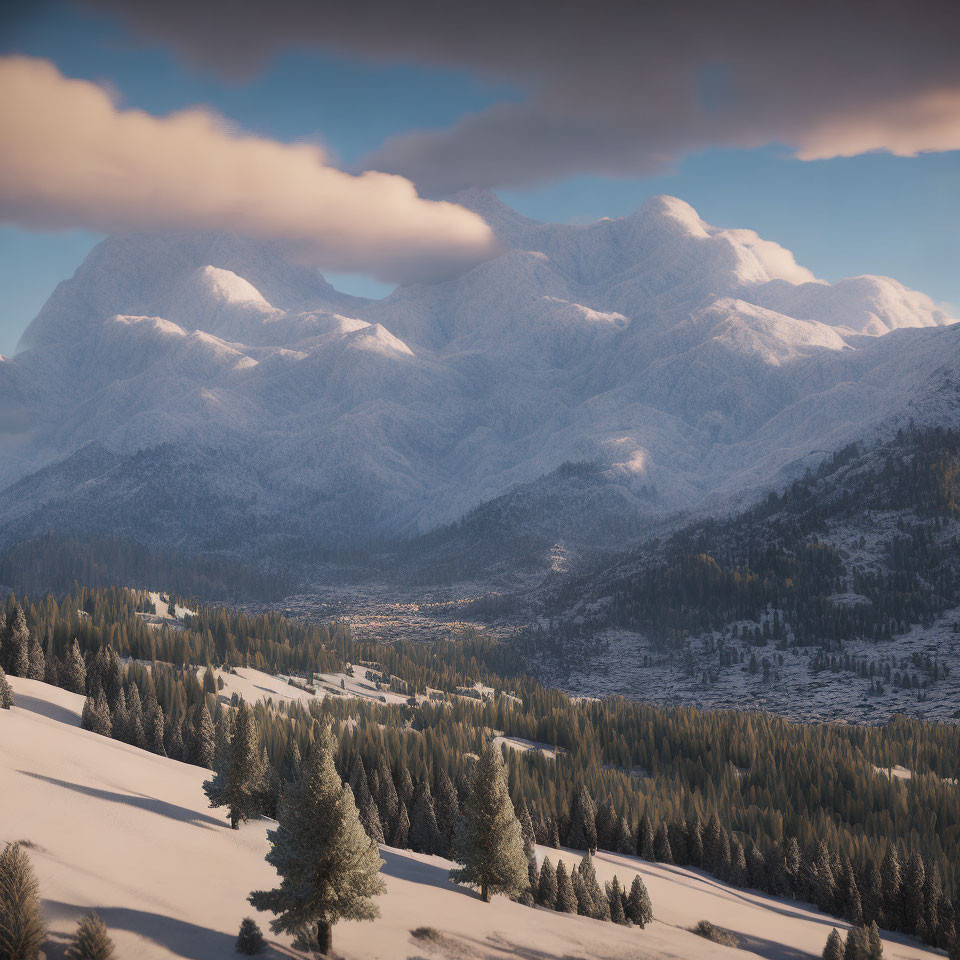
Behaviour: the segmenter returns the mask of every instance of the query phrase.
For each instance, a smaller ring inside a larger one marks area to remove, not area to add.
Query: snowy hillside
[[[276,874],[265,862],[267,821],[251,822],[232,832],[223,817],[208,808],[200,787],[208,772],[78,729],[82,697],[36,681],[10,678],[18,705],[0,716],[0,842],[24,841],[36,871],[53,944],[62,944],[84,911],[98,909],[124,960],[211,959],[234,955],[233,943],[241,918],[254,912],[245,899],[250,889],[270,885]],[[465,960],[516,957],[544,960],[574,957],[643,960],[711,960],[731,956],[730,949],[697,937],[687,929],[705,918],[734,932],[741,940],[741,957],[792,960],[818,957],[830,928],[847,926],[803,904],[730,887],[697,871],[600,852],[595,861],[601,883],[615,875],[629,886],[635,871],[641,872],[654,904],[656,920],[643,930],[527,907],[497,897],[491,905],[447,881],[448,860],[382,846],[387,893],[378,898],[382,918],[371,923],[342,923],[336,927],[337,949],[349,960],[398,960],[420,956]],[[938,955],[907,939],[884,935],[884,957],[888,960],[921,960]],[[419,942],[410,932],[421,925],[436,928],[438,938]],[[300,956],[281,939],[264,956]],[[540,847],[539,854],[557,861],[558,851]],[[565,850],[562,858],[573,864],[579,855]]]
[[[203,548],[289,536],[313,543],[423,532],[573,461],[598,466],[585,514],[603,504],[610,517],[644,517],[737,496],[780,482],[847,440],[908,419],[939,422],[955,413],[960,330],[929,298],[884,277],[859,277],[829,285],[795,262],[792,253],[750,231],[712,227],[681,199],[656,197],[631,216],[580,226],[535,223],[507,208],[492,195],[471,190],[456,199],[487,217],[506,252],[450,282],[402,287],[380,302],[348,297],[264,243],[226,236],[117,237],[100,244],[73,277],[60,285],[26,333],[20,353],[0,361],[0,402],[5,424],[0,485],[31,479],[0,494],[0,522],[8,540],[52,527],[107,530]],[[589,539],[598,533],[572,516],[572,536]]]

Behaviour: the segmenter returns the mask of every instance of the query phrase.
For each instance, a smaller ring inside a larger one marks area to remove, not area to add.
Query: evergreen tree
[[[629,922],[624,909],[624,900],[623,891],[615,874],[607,892],[608,896],[609,912],[611,921],[617,924],[625,925]]]
[[[845,855],[841,861],[841,867],[836,886],[836,907],[842,917],[854,925],[860,925],[863,921],[863,914],[860,894],[850,860]]]
[[[370,838],[376,843],[385,843],[386,841],[377,806],[372,797],[368,801],[366,807],[360,811],[360,817],[362,825]]]
[[[257,736],[254,718],[245,701],[241,700],[232,724],[230,743],[223,767],[215,772],[214,777],[203,784],[204,791],[210,801],[210,807],[228,806],[231,827],[237,830],[239,823],[258,816],[262,808],[265,789],[265,773],[257,747]]]
[[[42,682],[45,678],[46,666],[44,653],[38,639],[34,637],[30,645],[29,656],[28,678]]]
[[[10,709],[14,704],[14,698],[12,689],[7,679],[2,666],[0,666],[0,709]]]
[[[884,924],[894,929],[900,928],[902,920],[902,877],[899,856],[894,844],[889,844],[880,870],[882,887],[882,916]]]
[[[491,894],[501,893],[510,896],[521,895],[529,883],[526,857],[524,853],[521,828],[508,792],[502,753],[499,747],[490,742],[484,748],[472,771],[469,792],[464,802],[462,826],[458,837],[457,854],[463,869],[451,871],[451,879],[479,887],[484,901],[489,901]]]
[[[4,659],[2,665],[11,676],[27,677],[29,673],[29,657],[30,637],[23,608],[17,603],[7,615],[3,631],[1,648]]]
[[[443,850],[437,823],[433,800],[428,781],[422,777],[416,788],[410,819],[409,845],[415,851],[428,854],[442,854]]]
[[[734,835],[730,840],[730,848],[731,854],[730,867],[727,879],[732,885],[742,887],[748,884],[748,870],[744,848],[739,838]]]
[[[832,912],[835,905],[835,887],[831,857],[823,841],[819,841],[808,856],[804,857],[801,868],[801,882],[804,895],[809,901],[814,903],[825,912]]]
[[[74,639],[67,653],[63,671],[62,680],[64,687],[74,693],[83,694],[86,689],[86,667],[77,640]]]
[[[408,814],[406,803],[401,800],[398,806],[398,814],[396,818],[393,831],[390,842],[392,846],[402,849],[409,848],[410,819]]]
[[[278,916],[271,923],[272,931],[294,933],[315,927],[317,944],[322,955],[332,952],[332,926],[341,919],[374,920],[380,913],[371,899],[386,890],[378,871],[383,864],[376,845],[363,830],[350,787],[340,781],[333,759],[334,743],[329,728],[323,728],[316,739],[301,780],[290,785],[281,805],[277,829],[267,832],[272,847],[266,858],[282,878],[278,888],[250,893],[249,901],[257,910],[269,910]],[[232,738],[243,735],[236,725]]]
[[[575,795],[570,814],[571,821],[567,841],[568,845],[575,849],[592,852],[597,849],[596,807],[585,786],[581,783]]]
[[[614,847],[616,852],[628,855],[633,855],[635,848],[635,842],[628,822],[625,816],[620,816],[618,823]]]
[[[875,862],[871,859],[867,866],[866,877],[861,889],[862,905],[862,911],[865,922],[882,921],[883,913],[883,897],[882,878]]]
[[[170,758],[176,760],[183,760],[183,751],[182,726],[180,720],[168,714],[165,723],[164,744],[166,755]],[[229,762],[229,752],[225,751],[223,759],[224,766],[216,769],[225,769]]]
[[[6,846],[0,856],[0,957],[16,960],[36,960],[44,944],[46,932],[38,886],[29,857],[18,842]]]
[[[72,942],[66,952],[66,960],[111,960],[114,956],[114,946],[105,925],[101,919],[94,911],[79,919],[77,930]]]
[[[582,880],[592,908],[590,915],[596,919],[605,920],[610,920],[609,902],[600,887],[590,853],[587,851],[577,867],[577,871]]]
[[[653,830],[649,817],[645,816],[640,821],[638,829],[637,848],[637,855],[646,861],[654,861],[653,836]]]
[[[148,750],[161,756],[167,756],[164,744],[164,735],[165,725],[163,709],[158,703],[154,703],[146,716],[144,725]],[[106,715],[109,719],[109,710]]]
[[[382,753],[379,758],[376,774],[377,789],[372,791],[377,801],[380,818],[384,831],[392,837],[395,830],[399,811],[399,799],[392,776]]]
[[[692,815],[687,824],[687,835],[688,859],[691,866],[698,867],[702,867],[704,856],[703,827],[699,815]]]
[[[455,788],[446,771],[440,768],[437,773],[435,783],[435,807],[437,824],[442,845],[441,855],[449,856],[453,849],[460,815],[459,802]]]
[[[260,952],[264,946],[264,940],[261,930],[254,920],[248,917],[242,921],[235,945],[236,952],[246,955],[254,955]]]
[[[597,838],[597,845],[605,849],[612,849],[614,845],[617,819],[616,813],[611,799],[609,797],[600,805],[596,815],[595,825]]]
[[[539,883],[537,893],[537,902],[546,907],[555,908],[558,896],[558,884],[556,874],[549,858],[545,858],[540,868],[539,875]]]
[[[194,715],[193,761],[196,765],[207,768],[213,768],[215,752],[215,728],[205,701]]]
[[[654,856],[657,862],[668,864],[672,864],[674,862],[670,843],[665,825],[662,822],[657,829],[656,835],[654,841]]]
[[[572,870],[571,877],[571,884],[576,902],[576,911],[578,915],[587,916],[593,916],[595,909],[590,895],[585,885],[582,877],[576,868]]]
[[[647,890],[644,883],[639,874],[634,877],[627,900],[626,913],[629,920],[642,929],[645,925],[653,920],[653,913],[652,904]]]
[[[765,890],[768,885],[766,863],[764,856],[755,842],[751,840],[746,859],[748,880],[749,886],[757,890]]]
[[[400,763],[394,771],[394,781],[398,798],[409,810],[412,804],[414,796],[414,787],[409,770],[405,764]]]
[[[823,960],[844,960],[844,946],[840,935],[835,927],[828,936],[822,956]]]
[[[867,960],[882,960],[883,953],[882,942],[876,922],[871,922],[867,930]]]
[[[564,861],[559,859],[555,874],[556,890],[555,908],[558,912],[577,913],[577,899]]]
[[[539,875],[536,857],[536,839],[532,821],[525,801],[521,795],[519,805],[515,805],[518,820],[520,824],[524,850],[528,865],[528,876],[531,889],[535,894],[539,884]]]
[[[925,868],[919,853],[915,851],[907,861],[903,871],[901,893],[902,899],[901,914],[904,927],[908,933],[916,933],[921,930],[925,911],[924,887],[925,883]]]
[[[848,930],[844,948],[844,960],[868,960],[869,944],[867,934],[863,927],[855,926]]]

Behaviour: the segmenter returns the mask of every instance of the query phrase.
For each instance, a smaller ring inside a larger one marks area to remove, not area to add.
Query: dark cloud
[[[805,160],[886,150],[903,155],[960,147],[960,5],[952,0],[844,0],[624,3],[611,0],[489,0],[483,3],[428,0],[389,0],[237,2],[233,0],[88,0],[89,5],[115,13],[141,34],[175,46],[185,59],[240,77],[256,72],[277,51],[291,47],[309,47],[386,62],[400,61],[466,69],[517,85],[524,98],[465,118],[448,130],[411,132],[388,141],[367,161],[368,167],[406,174],[431,193],[442,193],[466,186],[524,185],[576,173],[647,174],[686,153],[713,146],[750,147],[773,142],[786,144]]]

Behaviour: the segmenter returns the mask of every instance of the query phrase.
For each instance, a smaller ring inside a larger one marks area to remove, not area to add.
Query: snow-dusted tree
[[[843,960],[844,956],[844,946],[840,935],[835,927],[828,936],[822,956],[823,960]]]
[[[649,817],[645,816],[640,820],[638,828],[637,847],[637,853],[643,860],[652,861],[654,858],[653,843],[653,829]]]
[[[376,843],[385,843],[386,839],[380,819],[378,809],[375,801],[371,797],[368,801],[366,807],[360,811],[361,822],[369,837]]]
[[[306,929],[316,928],[316,942],[321,953],[329,954],[332,944],[332,926],[341,919],[363,920],[374,919],[380,914],[372,898],[386,890],[379,873],[382,862],[377,847],[362,827],[350,787],[342,783],[334,765],[332,733],[326,727],[316,740],[300,781],[290,785],[281,803],[277,829],[268,831],[271,849],[266,858],[276,869],[282,881],[274,890],[252,892],[248,900],[255,908],[277,914],[270,927],[276,932],[299,933]]]
[[[457,859],[464,867],[451,871],[451,879],[479,887],[484,901],[489,901],[491,895],[499,893],[509,896],[519,896],[527,889],[529,882],[528,871],[521,830],[508,790],[502,754],[498,745],[488,742],[472,770],[468,795],[464,801],[462,822],[457,841]]]
[[[902,920],[907,933],[917,933],[922,924],[925,912],[924,886],[925,882],[925,867],[919,852],[915,851],[906,862],[903,870],[901,891],[902,901]]]
[[[86,687],[86,670],[85,663],[80,651],[78,641],[74,639],[66,655],[61,679],[65,688],[75,693],[84,694]]]
[[[14,704],[14,698],[12,689],[7,679],[2,666],[0,666],[0,709],[10,709]]]
[[[45,655],[38,639],[33,637],[30,645],[29,654],[29,660],[28,677],[34,680],[43,681],[45,677],[46,669]]]
[[[621,816],[618,821],[614,847],[617,853],[632,855],[635,850],[635,841],[633,835],[626,817]]]
[[[254,920],[248,917],[242,921],[235,945],[236,952],[246,955],[255,955],[263,950],[264,940],[261,930]]]
[[[165,719],[164,742],[165,752],[168,757],[175,760],[182,760],[183,753],[182,725],[180,720],[171,714]],[[224,755],[224,767],[228,762],[228,750]]]
[[[236,830],[240,823],[258,816],[262,810],[266,785],[265,779],[266,773],[262,763],[258,747],[258,737],[254,718],[245,701],[241,700],[232,724],[230,743],[221,768],[216,771],[213,778],[203,784],[204,791],[210,801],[210,807],[227,806],[231,827]]]
[[[670,864],[674,862],[670,843],[666,827],[662,822],[658,827],[654,841],[654,855],[656,860],[661,863]]]
[[[592,906],[591,914],[595,919],[606,920],[610,919],[609,903],[598,882],[592,856],[588,851],[577,866],[577,871],[583,882]]]
[[[561,858],[558,862],[556,873],[556,885],[557,889],[555,907],[558,912],[577,913],[577,900],[565,862]]]
[[[849,857],[843,856],[841,862],[841,867],[836,884],[836,908],[842,917],[853,924],[861,924],[863,919],[861,898],[856,879]]]
[[[66,952],[66,960],[110,960],[115,956],[114,947],[105,925],[99,916],[94,911],[80,918],[75,935]]]
[[[406,804],[401,800],[398,806],[398,811],[390,841],[391,845],[401,849],[405,849],[409,847],[410,822]]]
[[[575,795],[570,814],[570,828],[567,840],[569,846],[579,850],[596,851],[597,845],[596,807],[585,786],[581,783]]]
[[[215,728],[205,702],[204,701],[194,715],[193,761],[196,765],[207,768],[212,768],[214,763],[215,745]]]
[[[371,785],[371,790],[377,802],[381,822],[385,833],[392,834],[394,830],[399,811],[399,800],[393,778],[385,759],[381,753],[376,772],[378,789],[374,791]]]
[[[2,635],[3,666],[11,676],[27,677],[29,673],[29,655],[30,637],[23,609],[18,602],[7,616]]]
[[[883,952],[882,942],[876,922],[872,921],[867,928],[867,960],[882,960]]]
[[[409,845],[415,851],[428,854],[441,854],[443,850],[436,819],[432,795],[427,780],[423,777],[419,782],[416,789],[410,817]]]
[[[572,888],[576,902],[576,911],[578,915],[587,916],[592,916],[595,909],[590,895],[579,872],[574,868],[571,877],[571,882]]]
[[[441,768],[437,774],[435,784],[435,808],[438,828],[443,848],[441,853],[445,856],[449,856],[453,850],[460,814],[459,801],[456,790],[446,771]]]
[[[866,930],[862,927],[855,926],[848,929],[844,947],[844,960],[868,960],[869,944]]]
[[[687,854],[690,865],[697,867],[702,866],[704,855],[703,828],[699,815],[694,814],[687,820]]]
[[[409,811],[414,798],[414,787],[410,773],[407,767],[401,762],[394,772],[394,781],[398,797],[401,802],[406,805]]]
[[[19,842],[7,845],[0,855],[0,957],[12,960],[36,960],[44,944],[46,933],[37,881],[28,855]]]
[[[610,918],[615,924],[625,925],[629,922],[624,909],[624,895],[618,879],[615,875],[607,891]]]
[[[519,805],[514,805],[521,828],[521,834],[523,842],[524,850],[528,865],[528,879],[532,894],[536,896],[539,883],[539,874],[536,857],[536,838],[532,821],[525,801],[521,795]]]
[[[545,858],[539,870],[539,880],[536,899],[539,904],[550,908],[555,907],[558,894],[558,888],[556,874],[549,858]]]
[[[163,709],[158,703],[154,702],[147,714],[144,721],[144,726],[147,742],[147,749],[158,755],[165,756],[164,733],[165,725]]]
[[[627,900],[626,911],[627,918],[641,928],[653,920],[653,907],[647,889],[639,874],[634,877]]]

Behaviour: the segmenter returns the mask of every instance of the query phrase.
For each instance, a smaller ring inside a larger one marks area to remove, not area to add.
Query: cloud
[[[159,118],[139,110],[120,108],[106,90],[90,82],[67,79],[48,61],[11,55],[0,59],[0,125],[5,139],[0,155],[0,220],[39,229],[80,227],[105,232],[182,229],[221,230],[284,241],[297,259],[333,270],[367,272],[387,281],[404,281],[442,277],[473,265],[495,252],[495,241],[487,224],[477,214],[455,205],[421,199],[409,179],[373,171],[355,176],[328,166],[323,149],[315,145],[281,143],[237,131],[206,109],[190,109]]]
[[[579,173],[642,175],[658,171],[688,153],[716,146],[749,148],[771,143],[785,144],[804,160],[884,150],[903,156],[960,148],[960,7],[952,0],[808,0],[802,4],[749,0],[630,3],[620,0],[488,0],[484,3],[441,3],[436,0],[313,0],[279,0],[237,8],[233,0],[86,0],[90,6],[115,13],[144,36],[174,45],[189,61],[239,77],[263,66],[275,52],[291,47],[311,47],[383,62],[405,62],[460,68],[515,85],[524,97],[519,103],[499,103],[444,130],[411,132],[388,141],[367,162],[409,176],[430,193],[440,194],[468,186],[522,186]]]

